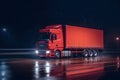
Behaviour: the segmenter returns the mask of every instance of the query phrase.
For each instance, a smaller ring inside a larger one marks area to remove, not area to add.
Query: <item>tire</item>
[[[88,57],[89,53],[88,50],[84,50],[83,55],[84,57]]]
[[[92,51],[94,55],[94,57],[97,57],[98,55],[98,51],[96,50],[92,50]]]
[[[94,55],[94,54],[92,50],[88,50],[90,58],[91,57],[95,56]]]
[[[58,49],[55,53],[55,57],[57,58],[61,58],[60,50],[59,52]]]

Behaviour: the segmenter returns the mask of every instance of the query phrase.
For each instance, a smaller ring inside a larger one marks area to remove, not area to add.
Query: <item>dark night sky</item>
[[[105,38],[105,42],[108,42],[105,44],[110,44],[114,45],[114,42],[113,37],[119,35],[120,35],[120,1],[118,0],[32,0],[34,1],[28,0],[1,0],[0,3],[0,48],[30,48],[35,46],[35,43],[37,39],[37,35],[38,31],[39,28],[43,28],[45,25],[56,24],[68,24],[77,25],[88,26],[90,27],[104,29],[106,37]],[[1,29],[4,28],[2,27],[6,27],[7,28],[7,32],[4,33]]]

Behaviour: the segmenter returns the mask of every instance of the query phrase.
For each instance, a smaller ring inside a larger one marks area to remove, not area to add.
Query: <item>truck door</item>
[[[56,34],[52,34],[51,38],[52,40],[52,44],[53,48],[56,48],[58,46],[57,43],[57,35]]]

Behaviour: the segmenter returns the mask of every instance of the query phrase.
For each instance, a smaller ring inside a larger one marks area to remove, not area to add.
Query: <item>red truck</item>
[[[50,25],[52,26],[48,26],[44,29],[40,29],[39,32],[39,40],[36,44],[36,50],[35,52],[37,56],[44,57],[54,57],[58,58],[65,57],[78,56],[82,54],[82,55],[86,57],[88,56],[92,57],[93,56],[98,56],[99,53],[103,50],[104,46],[103,30],[101,30],[90,28],[83,27],[79,26],[65,25]]]

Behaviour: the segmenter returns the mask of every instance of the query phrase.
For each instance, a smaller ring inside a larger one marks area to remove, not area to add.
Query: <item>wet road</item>
[[[119,56],[115,56],[117,57],[104,57],[86,58],[79,58],[61,59],[38,59],[26,58],[22,58],[14,59],[16,58],[6,59],[1,59],[0,62],[0,80],[114,80],[120,80],[120,61]]]

